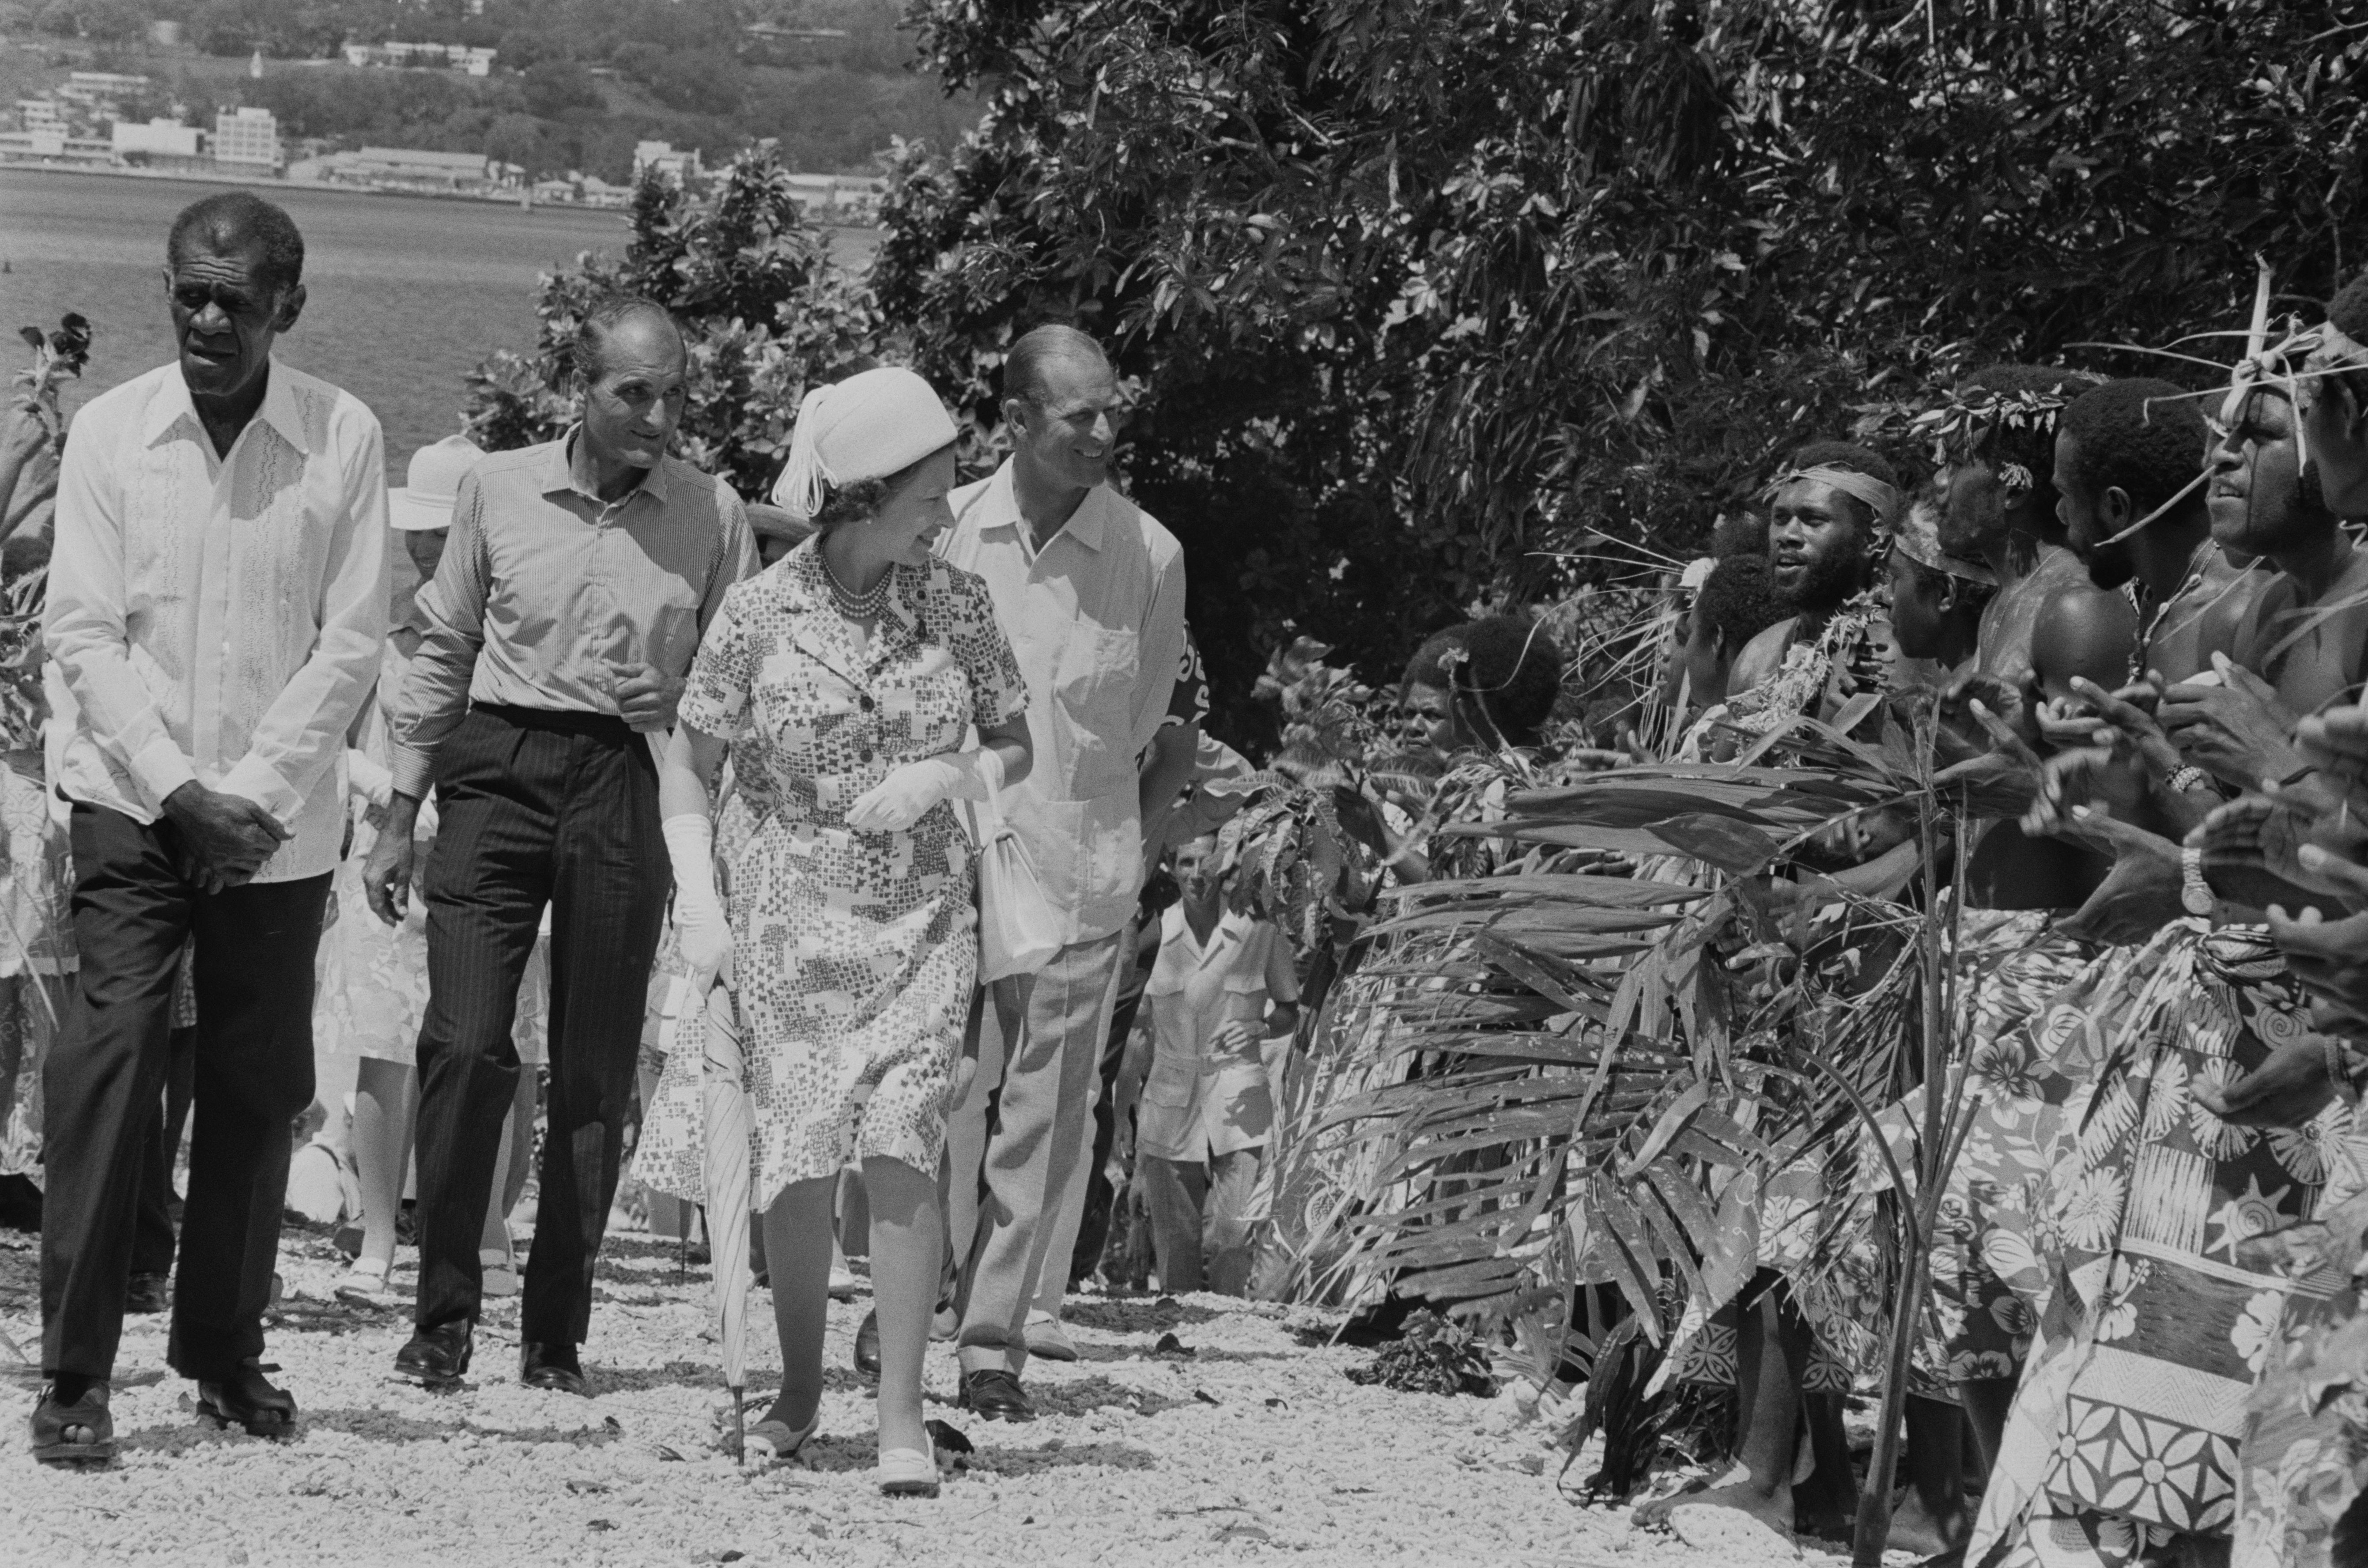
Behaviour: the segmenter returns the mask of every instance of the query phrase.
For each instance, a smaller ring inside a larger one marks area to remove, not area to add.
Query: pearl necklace
[[[823,567],[827,588],[835,608],[847,619],[860,622],[876,620],[885,609],[893,585],[894,573],[893,565],[882,573],[871,588],[861,593],[848,588],[837,577],[825,556],[817,550],[816,556]]]

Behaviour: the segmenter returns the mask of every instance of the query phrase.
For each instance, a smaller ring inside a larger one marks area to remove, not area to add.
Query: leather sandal
[[[33,1456],[39,1462],[60,1465],[103,1464],[113,1460],[119,1453],[108,1406],[110,1388],[104,1381],[89,1383],[77,1399],[69,1403],[56,1400],[54,1384],[44,1386],[28,1423]],[[67,1432],[79,1428],[87,1434],[82,1439],[69,1439]]]

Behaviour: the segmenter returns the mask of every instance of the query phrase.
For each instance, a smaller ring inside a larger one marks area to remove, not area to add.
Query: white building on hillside
[[[655,168],[661,176],[684,184],[701,174],[700,153],[696,149],[677,151],[666,141],[642,141],[637,142],[633,159],[633,174],[637,184],[646,170]]]
[[[136,154],[194,159],[200,155],[202,134],[199,129],[169,119],[154,119],[142,125],[119,119],[111,125],[111,142],[117,154]]]
[[[218,113],[213,140],[213,158],[219,163],[277,168],[282,162],[275,115],[268,108],[242,108]]]
[[[488,77],[497,52],[495,49],[451,44],[389,40],[376,45],[349,41],[341,46],[346,62],[358,68],[403,68],[416,64],[439,65],[476,77]]]

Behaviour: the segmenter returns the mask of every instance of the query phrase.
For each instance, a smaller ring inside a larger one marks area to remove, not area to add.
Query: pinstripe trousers
[[[423,881],[430,994],[418,1043],[417,1209],[421,1265],[416,1323],[423,1329],[479,1316],[483,1291],[479,1244],[502,1131],[520,1068],[511,1032],[517,995],[546,901],[551,906],[550,1083],[535,1232],[525,1276],[519,1335],[526,1343],[580,1346],[588,1331],[593,1275],[618,1177],[622,1133],[632,1095],[646,991],[672,878],[661,835],[655,765],[645,739],[611,716],[475,706],[437,752],[438,831]]]

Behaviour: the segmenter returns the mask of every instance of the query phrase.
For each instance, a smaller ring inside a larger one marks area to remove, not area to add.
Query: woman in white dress
[[[676,924],[696,996],[726,964],[746,1050],[745,1085],[754,1115],[752,1206],[759,1210],[783,1362],[782,1392],[748,1435],[791,1453],[819,1426],[834,1189],[851,1139],[870,1193],[871,1274],[880,1328],[879,1465],[883,1492],[935,1495],[939,1474],[922,1416],[922,1369],[939,1279],[941,1226],[937,1185],[949,1098],[978,966],[973,849],[950,802],[981,800],[1030,767],[1025,687],[982,580],[934,557],[931,543],[951,522],[955,426],[928,383],[908,370],[882,368],[808,394],[775,501],[819,525],[816,536],[728,592],[698,651],[661,778],[661,802],[677,884]],[[675,1051],[643,1137],[636,1174],[661,1189],[686,1191],[698,1154],[696,1051]],[[728,916],[717,891],[712,793],[728,751],[746,835],[727,856]]]

